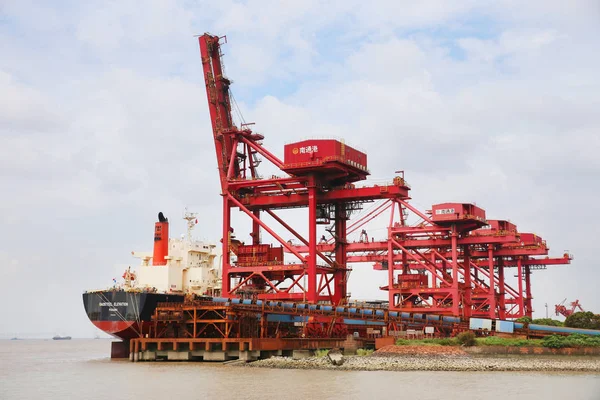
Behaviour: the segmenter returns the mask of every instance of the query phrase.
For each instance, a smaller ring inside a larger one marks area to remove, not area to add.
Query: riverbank
[[[333,366],[326,357],[310,357],[302,359],[293,359],[289,357],[275,357],[246,364],[247,367],[262,368],[295,369],[317,369],[328,370],[332,369],[352,371],[562,371],[593,372],[600,373],[600,358],[581,357],[575,356],[552,357],[535,355],[515,356],[472,355],[459,348],[436,346],[388,346],[387,349],[382,349],[368,356],[345,356],[343,366]]]

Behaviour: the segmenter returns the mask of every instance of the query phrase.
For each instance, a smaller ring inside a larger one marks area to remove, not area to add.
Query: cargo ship
[[[127,340],[137,337],[142,337],[147,334],[151,325],[151,318],[158,303],[165,302],[183,302],[186,296],[219,296],[221,291],[220,249],[215,244],[209,244],[192,238],[192,232],[198,221],[195,214],[186,211],[183,218],[187,221],[187,234],[179,238],[169,238],[169,222],[162,212],[158,214],[158,222],[155,223],[153,252],[132,252],[133,257],[140,259],[141,263],[135,271],[130,267],[124,272],[121,283],[113,278],[113,286],[107,289],[87,291],[83,293],[83,301],[86,312],[93,325],[116,338]]]

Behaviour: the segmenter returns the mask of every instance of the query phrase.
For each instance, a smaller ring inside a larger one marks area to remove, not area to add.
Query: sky
[[[570,266],[553,266],[532,275],[534,317],[544,317],[546,302],[551,315],[556,303],[578,299],[586,310],[600,312],[596,250],[600,230],[595,220],[600,192],[600,4],[596,1],[513,0],[479,1],[258,1],[107,1],[103,2],[0,0],[0,181],[3,194],[0,198],[0,336],[50,336],[58,333],[87,338],[98,333],[85,314],[80,294],[85,290],[107,287],[129,265],[138,265],[130,251],[150,250],[157,211],[170,217],[172,233],[184,233],[183,207],[199,212],[200,223],[195,233],[210,242],[219,241],[221,206],[218,177],[197,38],[205,32],[227,37],[223,59],[235,98],[246,121],[255,122],[267,148],[282,158],[283,144],[312,137],[339,137],[368,153],[372,182],[392,179],[395,170],[405,170],[414,205],[423,211],[442,201],[473,202],[486,210],[488,219],[510,219],[522,232],[534,232],[547,240],[553,257],[570,251],[575,258]],[[349,285],[354,298],[386,298],[377,288],[386,278],[366,264],[354,266]],[[373,228],[372,235],[385,237],[384,226]]]

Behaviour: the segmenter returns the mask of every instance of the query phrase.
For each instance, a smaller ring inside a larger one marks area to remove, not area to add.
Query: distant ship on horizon
[[[52,338],[54,340],[71,340],[71,336],[61,336],[57,335]]]

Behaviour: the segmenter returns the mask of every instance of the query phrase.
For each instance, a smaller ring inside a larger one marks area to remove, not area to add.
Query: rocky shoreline
[[[310,357],[302,359],[293,359],[289,357],[275,357],[246,364],[246,367],[292,369],[317,369],[357,371],[558,371],[591,372],[600,373],[600,359],[596,358],[576,357],[552,358],[540,356],[514,356],[504,357],[482,356],[474,356],[467,354],[429,354],[425,355],[409,354],[375,353],[368,356],[345,356],[343,366],[333,366],[326,357]]]

